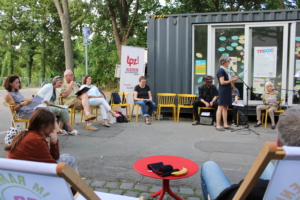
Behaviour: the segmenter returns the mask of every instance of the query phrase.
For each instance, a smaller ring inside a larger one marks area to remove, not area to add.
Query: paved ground
[[[132,167],[133,163],[139,159],[147,156],[158,155],[171,155],[184,157],[192,160],[200,166],[206,161],[211,160],[218,162],[233,184],[239,182],[246,174],[263,144],[266,141],[275,141],[277,134],[276,130],[261,127],[257,128],[253,127],[254,122],[249,126],[261,134],[259,135],[246,131],[232,132],[228,131],[222,132],[217,131],[211,126],[191,126],[191,119],[181,119],[179,123],[170,120],[154,121],[150,126],[145,124],[141,118],[136,122],[114,124],[109,128],[103,127],[100,120],[94,123],[100,130],[95,132],[86,131],[83,124],[78,124],[79,120],[79,115],[77,115],[74,127],[82,133],[78,136],[59,136],[61,153],[68,153],[75,157],[78,164],[80,174],[92,188],[96,190],[124,194],[131,196],[137,196],[142,195],[147,197],[161,186],[161,181],[143,176],[134,171]],[[193,176],[185,179],[174,180],[170,181],[171,187],[181,196],[189,200],[197,200],[201,198],[201,192],[199,172]],[[2,105],[3,100],[1,97],[0,102],[0,146],[3,150],[4,142],[4,131],[8,130],[10,126],[10,114],[7,108]],[[22,89],[21,92],[26,98],[30,98],[32,94],[36,94],[37,89]],[[1,149],[0,157],[5,157],[6,153]],[[1,90],[0,96],[4,95],[5,91]]]

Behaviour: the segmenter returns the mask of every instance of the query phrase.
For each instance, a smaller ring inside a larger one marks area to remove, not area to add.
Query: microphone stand
[[[249,115],[248,117],[249,108],[248,103],[249,91],[249,89],[251,93],[252,89],[252,86],[251,88],[244,82],[242,78],[238,76],[238,74],[231,68],[233,67],[230,67],[230,71],[232,71],[235,75],[239,77],[239,78],[246,87],[247,92],[246,95],[247,95],[246,102],[247,110],[246,108],[247,114],[246,113],[247,117],[247,121],[245,127],[243,128],[232,130],[231,132],[242,130],[249,130],[249,132],[251,131],[258,135],[260,135],[260,134],[253,130],[249,128]]]

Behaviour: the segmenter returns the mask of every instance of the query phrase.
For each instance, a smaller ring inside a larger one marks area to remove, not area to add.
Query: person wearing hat
[[[214,77],[209,75],[205,75],[203,79],[203,81],[206,83],[204,84],[198,88],[199,100],[193,102],[193,111],[196,121],[191,124],[194,125],[199,125],[200,123],[200,118],[198,112],[198,107],[212,107],[214,110],[213,120],[215,125],[216,117],[216,113],[218,106],[217,100],[218,96],[218,91],[215,85],[212,84]]]

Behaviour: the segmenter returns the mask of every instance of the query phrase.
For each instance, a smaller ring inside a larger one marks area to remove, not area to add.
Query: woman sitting
[[[51,109],[51,110],[55,115],[60,117],[60,119],[59,126],[61,130],[61,134],[77,135],[79,132],[71,126],[68,110],[64,108],[56,107],[56,101],[59,97],[56,88],[60,88],[62,86],[63,82],[63,78],[59,76],[55,76],[53,79],[51,84],[47,84],[42,87],[38,92],[37,95],[38,95],[44,98],[44,99],[43,103],[38,106],[43,107],[47,107]],[[68,128],[68,133],[64,130],[62,130],[63,124],[65,124]]]
[[[59,143],[57,138],[57,134],[55,130],[55,120],[56,116],[50,111],[46,109],[41,108],[34,111],[31,115],[29,122],[29,126],[27,130],[21,132],[14,137],[11,144],[7,146],[3,150],[8,151],[7,158],[11,159],[15,159],[31,161],[51,163],[64,162],[68,163],[73,169],[77,171],[75,159],[67,154],[60,155],[59,147]],[[50,139],[50,150],[48,147],[47,137],[51,138]]]
[[[237,116],[238,108],[240,107],[236,106],[233,106],[238,103],[238,99],[240,95],[239,91],[235,86],[234,82],[231,83],[232,100],[232,105],[234,105],[229,107],[232,108],[232,123],[231,125],[236,127],[237,125],[238,127],[237,122]]]
[[[281,96],[279,92],[273,89],[273,85],[271,81],[270,83],[269,81],[265,83],[265,90],[261,97],[264,105],[261,105],[257,106],[256,110],[257,118],[258,121],[256,125],[254,125],[254,127],[258,127],[262,124],[261,117],[261,110],[265,110],[268,109],[269,115],[271,119],[272,125],[271,124],[271,129],[275,129],[276,128],[274,116],[274,110],[275,112],[278,108],[279,103],[280,105]]]
[[[96,106],[100,108],[102,117],[103,119],[103,126],[108,127],[110,127],[110,125],[108,122],[108,118],[107,113],[109,112],[111,113],[113,117],[117,117],[117,114],[111,110],[111,108],[108,103],[102,96],[99,91],[99,89],[95,86],[91,85],[92,81],[92,80],[91,76],[87,75],[85,75],[82,82],[83,84],[80,88],[80,90],[85,87],[86,87],[90,88],[87,93],[89,98],[90,106]]]
[[[145,119],[145,123],[148,125],[151,125],[149,118],[152,114],[154,109],[155,104],[152,100],[152,95],[150,89],[151,88],[147,85],[146,84],[147,81],[145,76],[141,76],[139,79],[139,84],[135,86],[133,94],[133,99],[135,104],[139,104],[141,107],[142,112]],[[148,107],[148,111],[146,111],[146,104]]]

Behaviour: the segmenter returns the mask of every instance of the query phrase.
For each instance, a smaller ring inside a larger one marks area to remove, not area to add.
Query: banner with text
[[[129,46],[122,45],[121,67],[120,82],[120,92],[128,92],[130,93],[128,97],[128,102],[131,106],[133,103],[133,91],[135,86],[139,84],[139,78],[144,75],[144,48]]]
[[[253,77],[263,77],[267,78],[267,77],[271,78],[272,77],[276,77],[277,61],[277,48],[276,46],[270,47],[254,47],[254,73]]]

